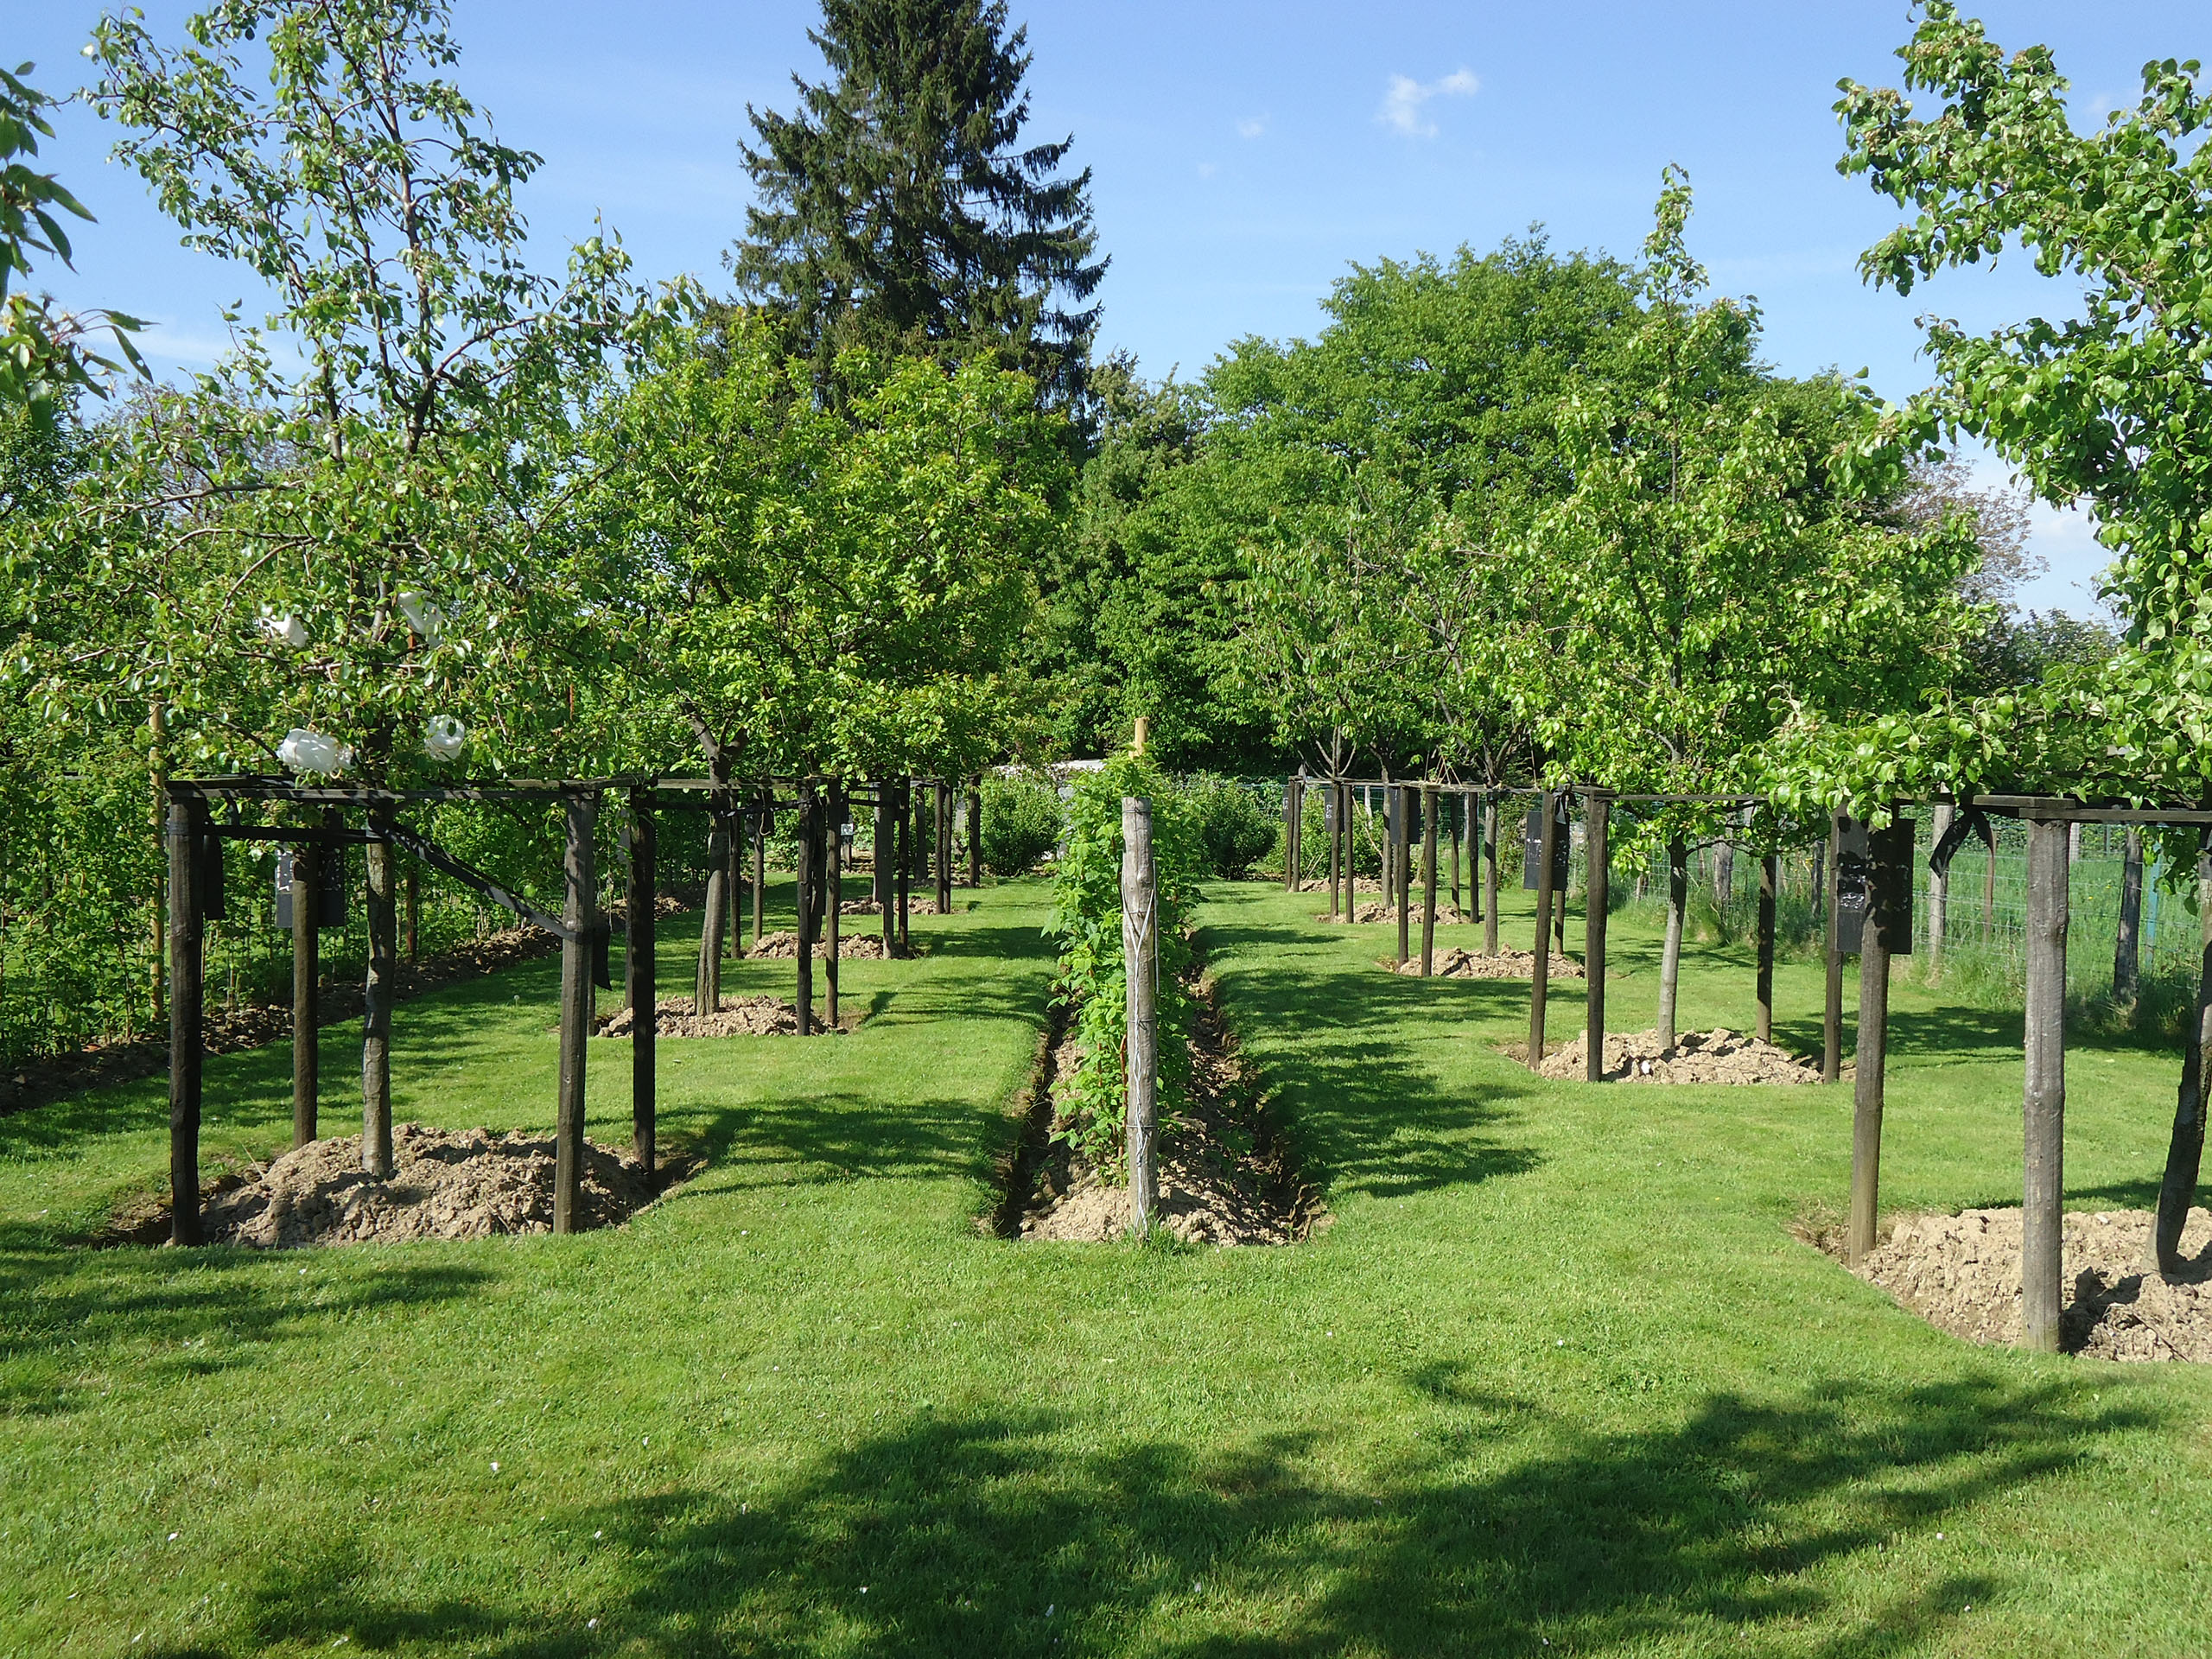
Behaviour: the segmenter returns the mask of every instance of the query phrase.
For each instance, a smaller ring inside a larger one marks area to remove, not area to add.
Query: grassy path
[[[1011,1245],[975,1234],[1004,1103],[1034,1052],[1047,975],[1037,886],[991,888],[971,914],[916,920],[931,955],[844,969],[868,1025],[840,1039],[664,1045],[663,1125],[713,1157],[698,1180],[625,1230],[592,1236],[276,1255],[79,1249],[70,1235],[162,1166],[159,1087],[121,1089],[0,1123],[0,1652],[181,1655],[368,1649],[495,1654],[2147,1654],[2212,1651],[2207,1376],[1968,1350],[1927,1329],[1788,1236],[1792,1216],[1842,1198],[1850,1108],[1844,1090],[1655,1090],[1537,1084],[1494,1051],[1526,1016],[1512,986],[1393,979],[1373,967],[1387,931],[1316,928],[1311,902],[1257,887],[1219,888],[1205,918],[1228,1007],[1282,1092],[1338,1219],[1312,1246],[1246,1253]],[[2017,1196],[2018,1025],[1898,990],[1886,1198],[1949,1206]],[[401,1114],[447,1126],[549,1122],[555,1063],[550,963],[403,1007],[395,1072]],[[2112,1046],[2075,1056],[2068,1185],[2077,1206],[2145,1202],[2171,1113],[2172,1058]],[[210,1149],[264,1153],[286,1133],[288,1057],[282,1048],[210,1064]],[[1685,974],[1689,1023],[1747,1022],[1751,978],[1738,961],[1705,954]],[[1646,1020],[1656,991],[1646,931],[1616,921],[1618,1022]],[[594,1135],[626,1132],[626,1046],[594,1052]],[[326,1035],[332,1127],[344,1127],[345,1035]],[[1818,1009],[1812,969],[1783,972],[1784,1009]],[[786,963],[741,969],[734,989],[783,988]],[[1579,995],[1555,990],[1556,1029],[1577,1028]]]

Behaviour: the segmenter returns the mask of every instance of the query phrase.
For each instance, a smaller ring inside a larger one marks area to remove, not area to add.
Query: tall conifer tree
[[[1059,175],[1072,140],[1020,147],[1031,106],[1021,84],[1031,61],[1024,27],[1010,30],[1003,0],[823,0],[823,27],[809,33],[831,73],[822,85],[793,76],[801,103],[792,116],[747,108],[759,143],[741,147],[761,198],[729,260],[741,294],[782,318],[794,350],[810,355],[825,372],[836,353],[855,344],[958,361],[987,351],[1034,376],[1051,401],[1079,400],[1098,309],[1087,302],[1107,265],[1096,260],[1089,172]]]

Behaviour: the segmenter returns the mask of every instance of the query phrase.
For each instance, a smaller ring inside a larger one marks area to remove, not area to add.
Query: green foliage
[[[1109,1174],[1120,1166],[1116,1154],[1126,1126],[1127,985],[1121,890],[1123,798],[1132,795],[1150,800],[1157,892],[1159,1072],[1162,1116],[1172,1116],[1171,1101],[1188,1073],[1185,1038],[1193,1007],[1182,978],[1192,960],[1189,931],[1205,855],[1195,816],[1171,779],[1149,760],[1122,754],[1076,780],[1066,814],[1066,844],[1055,874],[1053,911],[1047,929],[1058,943],[1058,995],[1072,1010],[1080,1059],[1057,1101],[1060,1135],[1080,1147],[1097,1167]]]
[[[0,68],[0,410],[22,405],[41,428],[51,426],[58,398],[73,391],[101,389],[93,372],[115,372],[121,365],[89,350],[84,343],[88,336],[105,333],[132,365],[145,370],[130,335],[144,324],[120,313],[99,311],[79,315],[57,311],[48,298],[12,290],[16,279],[30,276],[32,253],[47,254],[71,264],[71,244],[55,210],[89,222],[92,216],[52,175],[35,172],[22,157],[36,156],[39,137],[54,136],[43,112],[55,101],[24,79],[35,67],[24,62],[12,73]]]
[[[1214,774],[1201,773],[1179,779],[1177,785],[1203,851],[1205,874],[1219,878],[1242,879],[1249,874],[1253,864],[1278,843],[1281,834],[1281,817],[1253,790],[1232,779]]]
[[[1003,0],[824,0],[822,28],[809,31],[833,77],[821,85],[798,81],[802,109],[791,117],[747,107],[759,143],[742,151],[761,204],[747,209],[747,233],[730,260],[741,292],[779,315],[792,349],[810,359],[817,381],[834,385],[840,356],[855,347],[961,364],[978,356],[1021,372],[1063,407],[1078,404],[1098,308],[1071,309],[1090,297],[1103,276],[1089,203],[1090,171],[1058,177],[1071,143],[1020,143],[1029,115],[1026,27],[1009,30]]]
[[[1007,774],[993,772],[984,774],[980,788],[982,815],[982,855],[984,867],[995,875],[1006,880],[1029,874],[1058,845],[1062,829],[1062,802],[1050,779],[1028,773]]]

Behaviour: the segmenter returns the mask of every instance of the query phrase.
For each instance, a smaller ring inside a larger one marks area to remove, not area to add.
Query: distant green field
[[[145,1084],[0,1121],[0,1652],[172,1655],[363,1650],[487,1654],[1802,1655],[2183,1655],[2212,1651],[2212,1381],[2202,1373],[1966,1349],[1791,1238],[1793,1218],[1842,1206],[1848,1160],[1848,1093],[1539,1084],[1496,1050],[1524,1031],[1524,988],[1385,975],[1386,929],[1316,926],[1314,900],[1255,884],[1214,888],[1203,924],[1228,1011],[1278,1096],[1335,1219],[1311,1244],[1268,1251],[1007,1243],[975,1227],[1046,1014],[1043,887],[988,887],[970,913],[915,919],[920,961],[844,965],[848,999],[869,1019],[849,1037],[663,1045],[663,1133],[707,1154],[702,1175],[627,1228],[602,1234],[290,1254],[85,1249],[71,1241],[164,1169],[162,1090]],[[1946,1004],[1909,980],[1896,991],[1885,1207],[2017,1202],[2019,1157],[2018,1019]],[[555,966],[544,962],[400,1008],[394,1071],[400,1115],[447,1126],[550,1122]],[[2156,1190],[2177,1058],[2106,1040],[2072,1056],[2067,1185],[2075,1207],[2143,1205]],[[262,1155],[287,1136],[289,1056],[282,1047],[208,1065],[209,1154]],[[1743,952],[1694,950],[1685,971],[1684,1026],[1749,1023],[1752,980]],[[1639,914],[1614,919],[1613,1024],[1648,1024],[1656,994],[1651,928]],[[627,1046],[594,1046],[592,1134],[626,1135]],[[1789,963],[1780,976],[1782,1038],[1817,1046],[1818,969]],[[326,1125],[356,1127],[343,1031],[325,1035]],[[788,963],[739,969],[733,989],[785,989]],[[1580,989],[1554,988],[1554,1034],[1579,1028]],[[689,941],[666,938],[664,983],[688,983]]]

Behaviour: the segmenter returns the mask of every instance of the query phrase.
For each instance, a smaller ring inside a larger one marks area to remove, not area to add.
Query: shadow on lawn
[[[615,1649],[675,1656],[831,1651],[865,1656],[1144,1649],[1195,1656],[1466,1653],[1650,1652],[1674,1643],[1872,1659],[1962,1640],[1953,1626],[2008,1586],[1988,1573],[1932,1573],[1878,1601],[1837,1589],[1834,1565],[1874,1551],[1957,1523],[1961,1509],[2032,1487],[2094,1457],[2102,1438],[2158,1421],[2148,1402],[2098,1398],[2088,1379],[2019,1385],[1988,1377],[1907,1388],[1835,1385],[1780,1404],[1714,1395],[1668,1427],[1600,1434],[1522,1399],[1481,1393],[1450,1364],[1403,1376],[1431,1450],[1371,1485],[1347,1488],[1318,1437],[1287,1434],[1212,1452],[1161,1438],[1096,1444],[1083,1427],[1046,1412],[912,1416],[741,1502],[723,1490],[666,1491],[570,1514],[575,1538],[605,1533],[595,1587],[556,1622],[542,1602],[423,1602],[389,1593],[370,1554],[350,1542],[262,1566],[224,1651],[242,1654],[281,1640],[375,1648],[453,1643],[516,1659]],[[1490,1472],[1463,1475],[1471,1451]]]
[[[663,1202],[672,1205],[702,1200],[726,1190],[806,1184],[818,1185],[859,1179],[977,1173],[982,1170],[977,1107],[974,1099],[933,1097],[891,1103],[855,1092],[835,1091],[726,1107],[680,1109],[664,1114],[663,1123],[704,1152],[708,1162],[702,1177]]]

